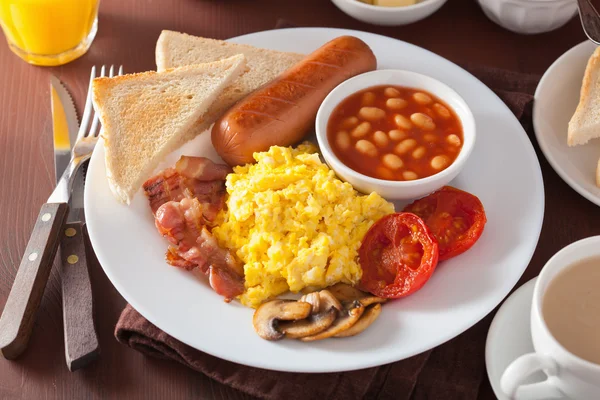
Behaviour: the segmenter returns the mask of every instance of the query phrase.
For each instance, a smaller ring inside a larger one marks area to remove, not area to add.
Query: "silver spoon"
[[[578,5],[580,17],[584,32],[591,41],[595,43],[600,45],[600,15],[592,4],[590,0],[578,0]]]

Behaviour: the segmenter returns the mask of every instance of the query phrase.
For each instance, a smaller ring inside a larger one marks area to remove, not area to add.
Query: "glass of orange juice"
[[[24,60],[34,65],[52,66],[61,65],[71,61],[86,53],[94,38],[97,30],[97,20],[99,0],[0,0],[0,24],[4,32],[11,50]]]

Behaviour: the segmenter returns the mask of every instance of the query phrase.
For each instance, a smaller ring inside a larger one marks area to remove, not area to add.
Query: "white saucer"
[[[485,353],[487,373],[494,393],[499,400],[510,400],[502,391],[500,387],[500,379],[504,371],[510,363],[520,356],[535,351],[531,339],[530,316],[534,287],[537,278],[533,278],[518,289],[505,301],[495,316],[492,322],[487,336]],[[538,372],[529,377],[526,383],[538,382],[547,379],[542,372]]]
[[[596,139],[584,145],[572,147],[567,146],[567,135],[568,123],[578,105],[581,85],[588,59],[597,46],[588,40],[569,50],[556,60],[544,74],[538,85],[534,96],[533,119],[535,135],[542,151],[552,167],[563,180],[577,192],[592,202],[600,206],[600,188],[595,185],[595,175],[598,159],[600,155],[600,140]]]

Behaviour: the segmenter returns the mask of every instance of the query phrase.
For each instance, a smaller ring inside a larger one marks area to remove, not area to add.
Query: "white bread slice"
[[[600,137],[600,46],[594,52],[588,61],[583,80],[580,93],[580,100],[577,108],[568,125],[568,137],[567,142],[569,146],[573,146],[587,143],[589,140]]]
[[[133,197],[164,157],[185,143],[183,134],[199,119],[222,91],[245,71],[245,57],[240,54],[233,57],[215,62],[172,69],[162,72],[146,72],[110,78],[98,78],[93,81],[93,99],[94,107],[102,123],[107,175],[110,188],[119,201],[129,204]]]
[[[238,101],[262,85],[272,80],[284,71],[305,57],[301,54],[282,52],[264,49],[212,39],[203,38],[173,31],[163,30],[156,44],[156,55],[157,70],[161,71],[170,68],[193,64],[216,61],[237,54],[244,54],[247,60],[249,71],[224,91],[210,108],[206,115],[200,119],[194,127],[186,133],[186,139],[190,140],[207,129],[226,111]]]

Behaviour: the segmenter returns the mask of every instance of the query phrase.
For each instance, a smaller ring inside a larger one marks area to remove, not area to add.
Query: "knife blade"
[[[65,111],[61,99],[61,95],[64,99],[64,89],[56,77],[51,76],[51,83],[50,87],[51,95],[51,107],[53,127],[53,136],[55,163],[55,173],[57,181],[61,177],[70,160],[70,148],[69,125]],[[72,102],[67,93],[66,100]],[[77,122],[77,118],[75,114],[75,122]],[[70,115],[71,120],[74,115]]]
[[[69,203],[70,209],[64,229],[60,237],[61,282],[62,293],[64,337],[66,362],[70,371],[74,371],[85,366],[97,358],[99,351],[98,340],[93,319],[93,303],[91,283],[89,275],[87,254],[85,241],[83,217],[84,166],[76,173]],[[54,138],[57,181],[61,175],[62,160],[65,144],[70,154],[70,143],[74,143],[79,127],[76,110],[71,97],[64,85],[56,77],[51,77]]]

